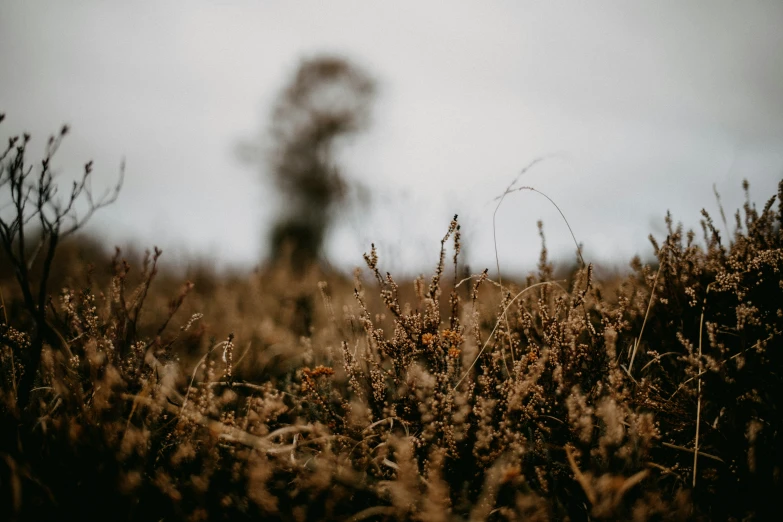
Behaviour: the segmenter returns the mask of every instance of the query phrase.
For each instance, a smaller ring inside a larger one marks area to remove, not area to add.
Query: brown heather
[[[108,270],[85,268],[64,243],[45,312],[25,307],[23,294],[6,265],[2,274],[3,313],[0,328],[0,509],[4,520],[100,519],[105,520],[592,520],[765,519],[780,506],[783,428],[781,367],[783,212],[774,197],[759,211],[749,201],[737,216],[733,237],[724,239],[708,214],[703,215],[703,243],[667,216],[668,236],[654,245],[657,260],[650,266],[634,258],[631,276],[600,282],[587,264],[560,282],[544,247],[537,272],[520,283],[493,281],[487,271],[463,279],[459,264],[460,235],[456,218],[450,223],[433,276],[401,284],[382,271],[375,247],[365,257],[371,284],[358,269],[353,282],[314,267],[303,275],[280,264],[245,278],[193,274],[195,283],[175,283],[173,274],[158,273],[159,249],[145,258],[138,271],[117,253]],[[57,335],[44,335],[39,363],[31,366],[26,356],[43,324]]]

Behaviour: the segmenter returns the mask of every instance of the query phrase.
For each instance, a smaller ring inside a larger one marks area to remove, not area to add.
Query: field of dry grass
[[[460,264],[458,220],[450,222],[431,274],[403,283],[385,272],[373,248],[352,278],[314,266],[300,273],[280,263],[247,275],[219,276],[206,270],[193,271],[188,282],[166,268],[157,250],[142,259],[106,258],[100,245],[76,240],[59,244],[43,308],[27,301],[24,288],[45,261],[35,258],[27,275],[4,254],[0,276],[3,301],[0,323],[0,519],[11,520],[572,520],[765,520],[779,507],[783,482],[782,347],[783,183],[779,193],[759,210],[750,201],[736,216],[735,232],[725,238],[706,213],[699,237],[668,218],[668,237],[654,243],[657,261],[650,265],[631,259],[629,275],[600,282],[591,265],[581,266],[560,281],[544,247],[538,268],[524,280],[502,282],[490,272],[465,274]]]

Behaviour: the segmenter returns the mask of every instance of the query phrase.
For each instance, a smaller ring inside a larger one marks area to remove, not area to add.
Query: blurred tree
[[[349,185],[335,162],[335,145],[338,140],[354,134],[366,127],[375,90],[375,83],[366,73],[343,58],[332,56],[321,56],[303,61],[289,84],[281,93],[273,110],[271,125],[271,148],[266,158],[276,185],[286,200],[269,237],[271,256],[275,261],[289,256],[295,269],[301,269],[318,259],[321,254],[327,232],[336,215],[338,204],[345,201]]]

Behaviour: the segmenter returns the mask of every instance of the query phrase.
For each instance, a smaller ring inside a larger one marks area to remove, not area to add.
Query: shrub
[[[161,296],[153,284],[161,251],[149,255],[136,285],[129,284],[130,265],[116,255],[109,285],[65,288],[46,310],[45,323],[58,338],[43,337],[39,362],[24,359],[43,323],[11,317],[2,323],[0,465],[4,516],[40,520],[64,516],[105,519],[436,520],[762,518],[778,504],[775,493],[781,490],[780,339],[783,318],[780,279],[783,212],[771,199],[760,212],[748,201],[728,245],[705,212],[703,245],[668,216],[669,234],[661,244],[655,240],[656,266],[632,261],[633,273],[619,283],[596,281],[591,264],[577,269],[567,285],[553,278],[554,268],[543,247],[538,270],[521,283],[499,285],[485,272],[459,281],[460,232],[456,215],[444,237],[433,276],[402,285],[383,272],[374,247],[365,257],[372,285],[356,270],[350,305],[345,281],[333,275],[310,290],[321,303],[310,326],[291,336],[275,295],[266,304],[263,288],[274,294],[301,275],[276,269],[231,287],[216,284],[210,296],[196,296],[196,301],[218,315],[246,297],[262,311],[261,321],[277,341],[257,341],[266,349],[250,352],[236,335],[209,339],[200,314],[175,315],[196,292],[187,282],[160,313]],[[33,381],[28,401],[20,401],[19,382]],[[268,353],[295,352],[284,365]],[[453,278],[447,264],[448,244],[452,245]]]

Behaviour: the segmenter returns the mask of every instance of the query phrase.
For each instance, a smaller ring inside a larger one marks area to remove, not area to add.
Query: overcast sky
[[[330,258],[345,268],[359,264],[371,241],[379,245],[383,266],[396,270],[423,270],[436,263],[439,241],[453,213],[460,213],[468,259],[477,270],[494,264],[492,233],[493,199],[536,157],[551,156],[519,180],[548,194],[564,211],[589,260],[625,262],[633,254],[649,255],[648,233],[663,235],[663,216],[668,208],[687,225],[696,226],[702,206],[718,215],[712,187],[715,183],[728,211],[742,204],[741,180],[747,178],[759,206],[775,192],[783,167],[783,2],[706,1],[702,2],[238,2],[140,2],[4,0],[0,13],[0,111],[7,114],[0,137],[29,130],[42,150],[46,136],[66,121],[73,129],[56,161],[66,175],[78,172],[86,159],[95,159],[96,187],[110,185],[124,156],[127,161],[126,183],[117,204],[97,215],[91,230],[112,244],[158,245],[178,259],[205,254],[223,264],[251,266],[264,255],[263,239],[277,202],[272,186],[260,172],[236,159],[237,143],[255,136],[267,125],[271,104],[304,57],[335,52],[357,63],[378,80],[379,90],[371,128],[340,152],[347,174],[374,190],[370,206],[348,212],[332,235]],[[518,192],[505,201],[498,214],[497,236],[501,265],[511,270],[535,262],[539,248],[535,221],[544,219],[550,250],[572,259],[575,248],[557,210],[538,194]]]

